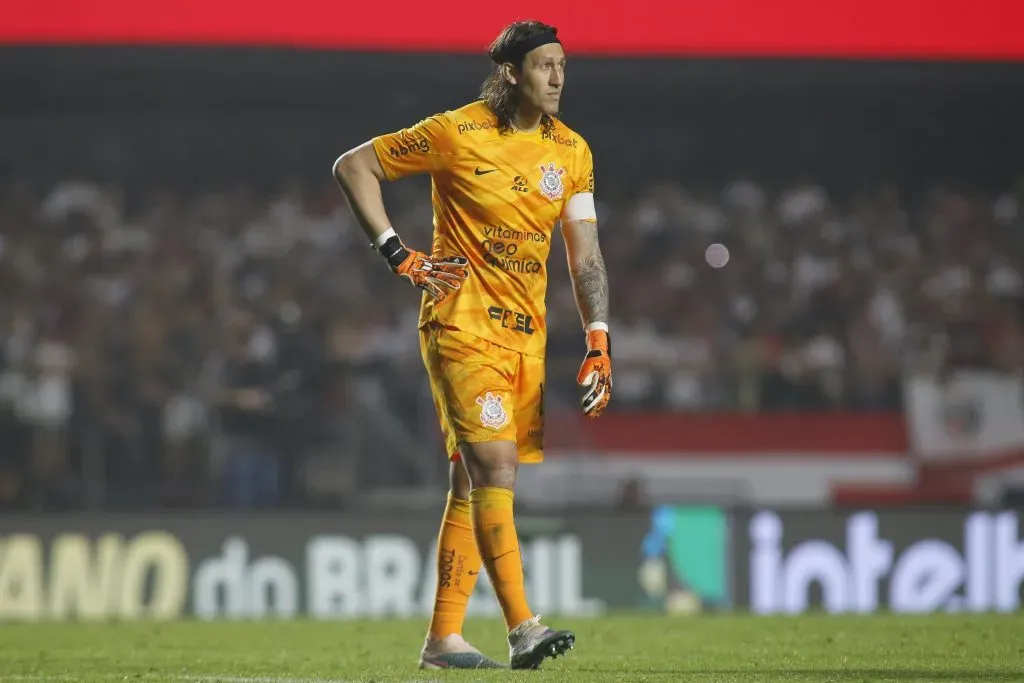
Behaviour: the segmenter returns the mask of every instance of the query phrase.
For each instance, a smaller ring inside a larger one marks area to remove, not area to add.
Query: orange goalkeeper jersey
[[[373,145],[387,178],[393,180],[416,173],[431,173],[434,226],[432,254],[459,254],[468,257],[470,276],[460,290],[438,305],[426,295],[421,304],[420,327],[433,321],[468,332],[507,348],[536,357],[544,357],[546,341],[546,315],[547,263],[553,230],[569,197],[577,193],[592,193],[594,184],[592,154],[584,139],[557,120],[553,131],[499,133],[495,116],[485,102],[479,101],[459,109],[432,116],[407,129],[373,138]]]

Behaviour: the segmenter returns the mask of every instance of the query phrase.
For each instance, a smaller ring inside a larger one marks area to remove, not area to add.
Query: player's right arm
[[[374,248],[384,256],[393,272],[405,278],[439,302],[445,299],[451,291],[458,290],[468,274],[466,257],[459,255],[450,255],[433,258],[421,252],[407,248],[392,227],[384,206],[381,188],[382,179],[394,180],[411,174],[443,170],[451,156],[448,118],[437,116],[426,120],[411,128],[375,138],[343,154],[334,164],[333,174],[346,197],[353,214]]]
[[[384,206],[381,187],[381,181],[385,179],[385,175],[371,140],[343,154],[336,160],[333,170],[334,177],[340,186],[358,223],[373,245],[391,226]]]

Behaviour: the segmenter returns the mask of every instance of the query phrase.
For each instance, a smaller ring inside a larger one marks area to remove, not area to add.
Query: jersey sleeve
[[[572,181],[573,183],[573,194],[587,193],[594,194],[594,166],[592,154],[588,144],[582,140],[581,148],[577,155]]]
[[[451,119],[445,113],[430,117],[410,127],[391,133],[378,136],[372,139],[373,146],[386,177],[391,181],[410,175],[440,171],[447,167],[454,148],[453,141],[453,125]]]
[[[563,207],[561,216],[562,220],[594,222],[596,218],[596,211],[594,197],[594,169],[592,153],[587,143],[583,141],[574,157],[570,179],[571,189],[568,198]]]

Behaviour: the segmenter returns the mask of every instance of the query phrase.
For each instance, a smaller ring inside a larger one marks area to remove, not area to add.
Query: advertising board
[[[436,577],[437,519],[410,515],[390,518],[321,514],[168,514],[135,516],[105,516],[7,517],[0,520],[0,621],[123,618],[175,619],[189,614],[204,619],[261,617],[336,619],[429,616]],[[523,517],[520,526],[527,586],[534,609],[546,614],[588,615],[635,606],[641,592],[635,580],[640,543],[649,523],[646,515]],[[470,615],[499,615],[498,605],[483,572],[470,605]]]
[[[765,509],[736,522],[746,535],[739,542],[748,561],[737,565],[739,600],[756,614],[799,613],[814,609],[832,613],[870,613],[882,610],[898,613],[1017,611],[1020,605],[1024,565],[1024,542],[1020,537],[1018,512],[961,511],[925,510],[778,512]]]
[[[533,609],[544,614],[583,617],[614,611],[645,611],[679,616],[737,609],[757,614],[844,613],[1016,612],[1020,608],[1024,578],[1024,548],[1017,511],[964,510],[734,510],[712,505],[663,505],[649,511],[521,517],[519,522],[527,589]],[[0,520],[0,621],[135,619],[291,619],[425,618],[430,614],[436,577],[436,520],[408,515],[382,518],[312,514],[170,514],[133,517],[102,516],[8,517]],[[498,616],[500,611],[484,572],[469,606],[469,616]]]

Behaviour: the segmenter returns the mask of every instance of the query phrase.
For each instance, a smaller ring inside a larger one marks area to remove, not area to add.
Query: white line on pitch
[[[228,675],[219,675],[145,674],[141,676],[107,673],[85,676],[63,675],[14,675],[0,676],[0,681],[15,681],[23,683],[80,683],[87,680],[118,681],[144,680],[161,681],[177,681],[183,683],[356,683],[358,682],[342,679],[277,677],[255,677]],[[415,683],[431,683],[419,680]]]

